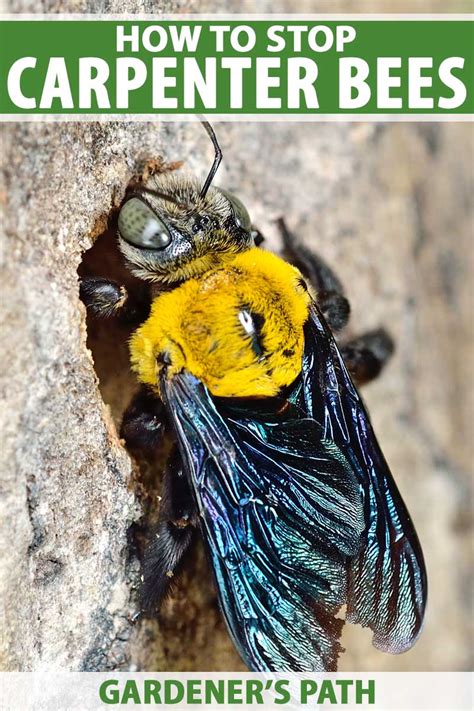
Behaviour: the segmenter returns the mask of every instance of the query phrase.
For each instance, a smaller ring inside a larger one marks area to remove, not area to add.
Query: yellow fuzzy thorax
[[[149,318],[132,336],[130,346],[132,367],[141,382],[159,388],[160,369],[167,363],[166,377],[170,378],[185,369],[205,384],[213,395],[225,397],[267,397],[276,395],[281,388],[291,383],[301,371],[304,342],[303,327],[306,321],[311,298],[298,270],[275,255],[255,247],[236,255],[229,264],[210,270],[198,277],[189,279],[174,289],[155,298]],[[241,315],[243,309],[260,316],[259,341],[261,345],[261,354],[255,353],[255,345],[242,324]]]

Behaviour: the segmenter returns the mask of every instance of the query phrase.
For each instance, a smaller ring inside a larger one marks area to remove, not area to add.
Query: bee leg
[[[125,440],[126,446],[130,449],[142,450],[147,451],[156,449],[161,440],[167,425],[167,420],[164,406],[160,399],[147,386],[142,386],[132,399],[123,416],[120,431],[120,437]]]
[[[383,329],[382,328],[368,332],[347,342],[339,347],[347,368],[357,385],[362,385],[378,377],[381,371],[390,358],[394,351],[394,343],[392,337]]]
[[[143,322],[149,315],[151,302],[149,294],[139,290],[135,293],[129,293],[125,287],[112,280],[99,277],[85,277],[80,280],[80,297],[90,313],[95,316],[108,318],[113,316],[119,318],[121,322],[131,325],[137,325]]]
[[[350,314],[350,304],[346,297],[339,293],[333,292],[317,292],[317,302],[328,324],[332,331],[337,332],[341,330],[347,325]]]
[[[189,548],[197,528],[198,516],[192,495],[185,475],[182,468],[181,459],[176,444],[168,462],[163,481],[162,497],[159,522],[145,550],[142,566],[142,585],[140,596],[142,610],[151,612],[156,610],[168,590],[171,583],[179,571],[185,554]]]
[[[350,305],[343,293],[343,288],[341,282],[326,263],[319,257],[314,254],[304,246],[297,243],[293,235],[288,229],[284,219],[280,218],[277,223],[282,235],[285,255],[293,265],[297,267],[316,291],[318,304],[328,324],[333,331],[338,331],[344,328],[349,320],[350,312]]]
[[[161,503],[158,523],[145,550],[142,566],[142,588],[140,594],[141,606],[144,611],[151,611],[156,609],[167,590],[183,558],[191,543],[198,519],[195,509],[194,501],[182,468],[181,458],[176,444],[169,456],[163,479]],[[168,427],[165,410],[161,401],[149,388],[142,386],[132,400],[124,414],[120,431],[120,435],[125,441],[128,448],[143,451],[155,451]]]
[[[158,446],[167,426],[167,422],[164,405],[158,397],[147,386],[143,385],[133,397],[123,416],[120,428],[120,435],[129,449],[152,450]]]

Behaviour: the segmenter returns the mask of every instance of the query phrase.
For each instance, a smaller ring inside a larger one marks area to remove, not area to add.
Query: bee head
[[[250,218],[246,209],[239,199],[223,189],[211,186],[205,196],[201,198],[199,182],[193,178],[172,174],[151,177],[142,191],[130,194],[122,206],[118,217],[119,246],[135,275],[145,280],[168,283],[174,282],[198,275],[232,255],[253,245],[253,237]]]
[[[254,245],[254,237],[248,212],[239,199],[227,191],[210,185],[221,160],[221,153],[211,127],[203,122],[216,150],[214,163],[203,186],[193,177],[171,173],[151,176],[141,189],[128,195],[120,210],[118,220],[119,246],[133,273],[144,280],[167,283],[178,282],[184,279],[201,274],[220,263],[224,263],[236,253]]]

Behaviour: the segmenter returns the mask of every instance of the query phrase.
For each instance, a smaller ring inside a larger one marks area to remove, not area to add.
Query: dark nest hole
[[[186,669],[193,670],[206,668],[206,659],[209,654],[211,668],[217,663],[211,660],[219,655],[212,652],[217,630],[225,635],[224,625],[218,610],[216,594],[212,582],[212,575],[198,535],[194,544],[186,556],[181,574],[176,578],[160,612],[160,634],[151,623],[146,623],[147,644],[159,635],[166,659],[165,666],[169,669],[183,670],[183,658],[189,658]],[[138,388],[138,383],[130,368],[128,342],[133,329],[112,318],[100,318],[87,314],[87,344],[92,353],[100,390],[104,403],[109,407],[118,432],[124,412]],[[142,505],[143,516],[129,531],[130,555],[141,559],[146,542],[153,534],[158,519],[162,477],[171,443],[165,440],[159,451],[152,453],[129,451],[135,464],[136,493]],[[148,286],[128,272],[117,244],[117,209],[110,216],[107,229],[96,239],[92,247],[84,253],[78,272],[80,278],[93,276],[109,278],[126,287],[128,291],[147,290]],[[192,654],[188,651],[194,646]]]
[[[87,344],[93,354],[95,370],[99,379],[99,386],[104,401],[110,408],[115,424],[119,430],[124,411],[137,389],[137,382],[129,366],[128,340],[133,329],[119,322],[114,318],[96,318],[87,313]],[[93,246],[85,252],[78,270],[79,277],[106,277],[124,285],[129,291],[143,290],[143,283],[132,275],[126,268],[117,246],[116,227],[116,214],[110,221],[110,227],[96,239]]]
[[[88,312],[86,317],[87,331],[87,345],[93,356],[95,371],[98,377],[100,391],[104,402],[109,408],[117,430],[119,433],[123,415],[139,386],[130,366],[128,342],[134,328],[122,322],[117,318],[102,318],[94,316]],[[133,293],[141,292],[145,296],[149,287],[131,274],[126,267],[117,245],[117,210],[109,218],[107,229],[95,241],[92,247],[84,253],[78,272],[79,277],[105,277],[125,286],[128,292]],[[134,451],[130,452],[137,467],[137,492],[142,502],[146,515],[152,517],[158,508],[157,504],[164,462],[159,460],[164,458],[163,453],[145,454]]]

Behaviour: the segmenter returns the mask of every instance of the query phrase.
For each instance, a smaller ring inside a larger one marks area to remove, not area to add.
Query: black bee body
[[[121,314],[141,325],[131,340],[132,363],[143,385],[124,415],[121,434],[130,448],[154,449],[167,432],[175,441],[164,478],[160,522],[143,560],[143,609],[155,610],[197,531],[202,531],[213,570],[221,607],[231,635],[245,663],[255,671],[318,671],[336,669],[343,621],[337,616],[342,605],[347,605],[346,620],[372,628],[377,649],[397,653],[411,648],[421,629],[428,590],[422,552],[410,518],[374,434],[366,409],[354,386],[376,378],[394,348],[383,328],[338,346],[331,331],[341,331],[349,317],[349,305],[337,278],[323,261],[297,245],[282,220],[280,224],[286,256],[298,269],[261,255],[254,245],[261,242],[241,202],[227,192],[209,187],[221,157],[217,150],[214,166],[202,190],[186,177],[158,178],[126,200],[119,217],[119,246],[136,276],[167,289],[150,304],[138,304],[118,286],[101,279],[82,281],[81,297],[97,315]]]

